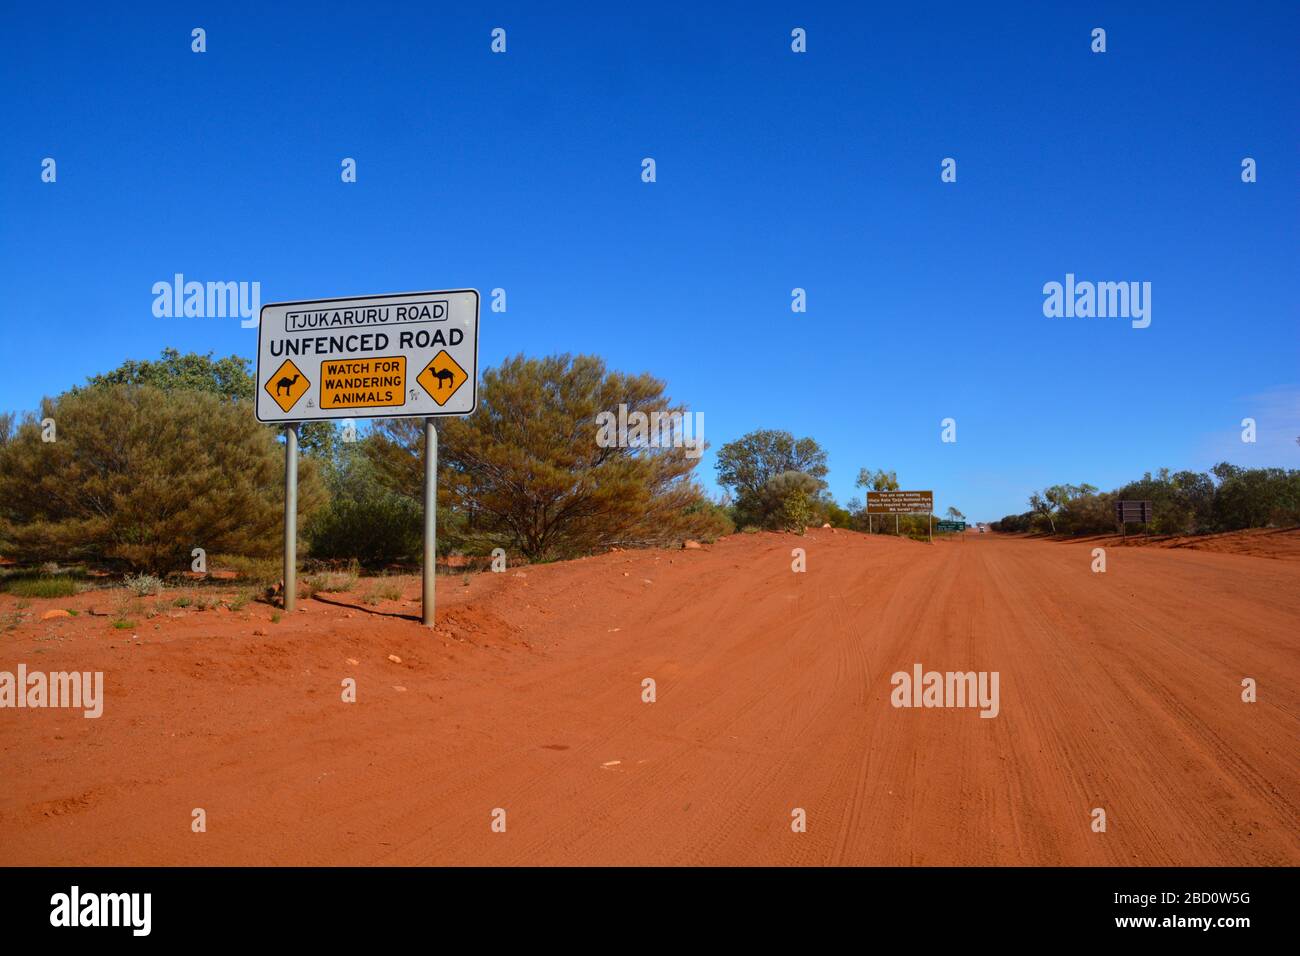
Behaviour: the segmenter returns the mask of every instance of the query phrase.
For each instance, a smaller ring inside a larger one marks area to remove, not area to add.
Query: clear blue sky
[[[939,511],[954,503],[975,520],[1023,510],[1030,489],[1061,480],[1111,486],[1160,466],[1204,468],[1223,457],[1245,465],[1300,466],[1297,76],[1300,16],[1294,3],[1169,4],[1159,17],[1132,3],[1001,5],[736,4],[573,6],[332,5],[328,12],[292,12],[289,4],[8,4],[0,24],[0,278],[5,357],[0,409],[21,410],[125,359],[155,357],[163,347],[254,356],[257,334],[234,319],[154,318],[151,286],[178,273],[199,281],[261,281],[263,301],[462,287],[507,289],[508,313],[483,312],[480,361],[490,366],[511,353],[596,352],[613,367],[662,376],[672,397],[703,413],[712,448],[759,426],[815,436],[829,451],[831,491],[847,500],[859,466],[896,468],[904,488],[934,488]],[[1152,322],[1044,318],[1042,285],[1070,272],[1082,279],[1152,282]],[[1243,416],[1259,419],[1258,444],[1238,441]],[[957,419],[958,443],[940,443],[940,419]],[[791,288],[807,288],[808,313],[790,312]],[[490,53],[490,30],[507,29],[508,53]],[[958,160],[958,183],[940,183],[942,158]],[[808,53],[790,52],[791,28],[807,29]],[[358,183],[340,182],[342,157],[357,159]],[[1090,53],[1090,30],[1107,29],[1107,53]],[[189,51],[194,26],[207,29],[208,53]],[[1240,161],[1257,160],[1259,182],[1241,183]],[[656,158],[658,182],[641,183],[641,159]],[[41,183],[40,162],[56,158],[58,182]],[[712,452],[699,471],[712,488]]]

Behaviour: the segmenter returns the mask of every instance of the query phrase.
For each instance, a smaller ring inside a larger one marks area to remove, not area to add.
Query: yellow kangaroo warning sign
[[[468,373],[443,349],[433,359],[418,376],[417,380],[439,406],[444,405],[469,378]]]
[[[405,404],[406,356],[391,356],[385,357],[326,361],[321,363],[320,408],[327,409],[399,406]]]
[[[286,414],[306,392],[311,384],[292,361],[285,360],[263,387]]]

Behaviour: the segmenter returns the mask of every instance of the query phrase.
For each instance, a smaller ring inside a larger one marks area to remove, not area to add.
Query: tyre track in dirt
[[[104,669],[112,689],[103,719],[84,722],[51,712],[0,712],[0,759],[10,773],[0,792],[0,863],[305,864],[1292,864],[1300,863],[1300,769],[1296,741],[1300,569],[1295,563],[1180,549],[1123,549],[1104,574],[1092,574],[1089,546],[979,535],[929,544],[820,529],[805,536],[736,535],[700,552],[626,552],[482,577],[483,585],[441,589],[450,630],[433,633],[396,618],[347,619],[340,609],[314,606],[275,641],[254,641],[212,627],[184,630],[129,655],[68,624],[69,640],[51,646],[24,632],[7,639],[2,669],[23,658],[31,667]],[[918,662],[927,670],[1001,672],[1000,715],[983,720],[974,709],[893,708],[889,676]],[[357,673],[359,703],[337,702],[338,675]],[[1241,677],[1259,680],[1260,703],[1240,702]],[[207,807],[209,832],[191,835],[189,812]],[[808,572],[792,573],[790,548],[806,548]],[[1092,833],[1090,810],[1107,809],[1108,832]],[[507,809],[507,833],[490,831],[492,808]],[[794,807],[807,810],[807,833],[790,831]],[[641,702],[642,678],[657,680],[657,701]]]

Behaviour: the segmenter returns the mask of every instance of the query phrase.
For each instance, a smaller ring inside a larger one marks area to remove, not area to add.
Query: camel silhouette
[[[445,387],[449,387],[454,384],[455,376],[450,370],[442,369],[444,370],[432,370],[432,375],[437,378],[438,382],[437,387],[440,390]]]
[[[276,394],[278,395],[282,389],[287,397],[293,385],[299,378],[300,374],[295,374],[291,379],[286,376],[280,378],[276,383]]]

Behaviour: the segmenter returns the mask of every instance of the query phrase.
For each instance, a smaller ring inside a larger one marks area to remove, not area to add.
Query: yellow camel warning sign
[[[468,374],[449,354],[446,350],[441,350],[420,373],[417,380],[439,406],[444,405],[469,378]]]
[[[286,414],[306,392],[311,384],[292,361],[285,360],[265,385],[265,389],[272,397]]]

